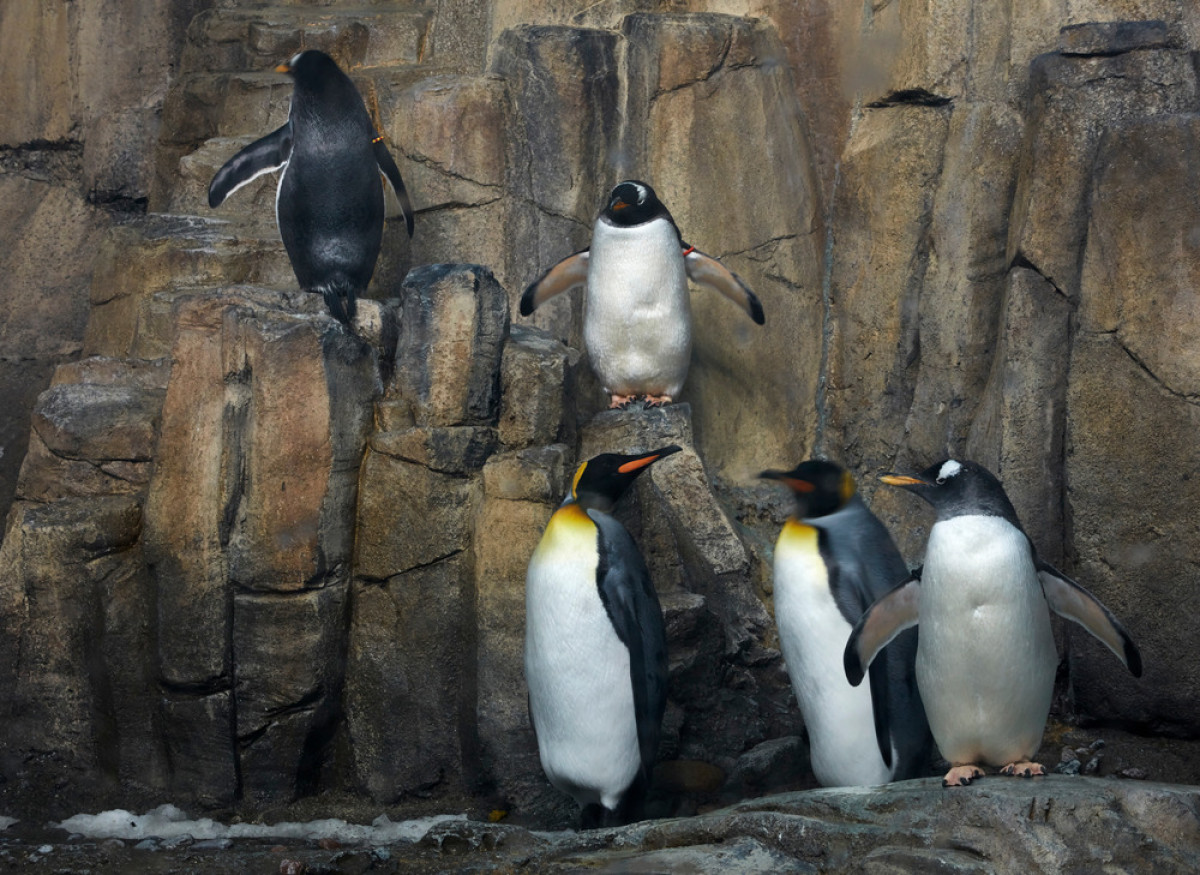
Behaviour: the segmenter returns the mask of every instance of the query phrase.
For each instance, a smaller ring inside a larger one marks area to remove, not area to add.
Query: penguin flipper
[[[858,686],[878,653],[900,633],[918,624],[919,585],[919,577],[910,577],[877,600],[859,619],[850,634],[844,653],[844,666],[847,678],[852,686]]]
[[[263,174],[275,171],[286,164],[290,158],[293,140],[291,119],[275,131],[244,147],[225,163],[214,176],[208,191],[208,201],[210,208],[218,207],[235,191]]]
[[[1038,574],[1045,595],[1052,610],[1061,616],[1078,624],[1108,647],[1126,666],[1136,678],[1142,675],[1142,660],[1138,649],[1129,634],[1108,609],[1091,593],[1047,563],[1038,560]]]
[[[527,287],[521,298],[519,308],[521,315],[527,316],[547,300],[576,286],[586,283],[590,250],[585,249],[575,253],[560,261]]]
[[[744,310],[756,324],[762,325],[766,321],[761,303],[757,297],[741,278],[718,261],[691,246],[684,258],[687,276],[694,282],[711,287],[732,301]]]
[[[377,164],[387,180],[398,200],[405,220],[408,234],[411,239],[414,232],[414,211],[408,193],[401,177],[399,169],[382,139],[378,139],[372,143]]]
[[[627,531],[615,519],[600,511],[588,510],[587,514],[597,525],[599,557],[597,581],[602,602],[617,635],[629,650],[630,670],[641,762],[642,785],[636,779],[629,792],[643,792],[656,758],[662,718],[666,705],[667,660],[666,634],[660,606],[644,560]]]

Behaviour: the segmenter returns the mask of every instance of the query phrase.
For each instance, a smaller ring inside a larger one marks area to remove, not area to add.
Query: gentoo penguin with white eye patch
[[[943,786],[965,786],[984,774],[981,764],[1000,766],[1002,775],[1030,777],[1045,774],[1045,768],[1032,760],[1040,744],[1049,710],[1058,660],[1050,623],[1050,610],[1082,626],[1111,650],[1137,678],[1142,670],[1140,654],[1128,633],[1093,595],[1038,557],[998,479],[977,463],[946,460],[915,476],[888,474],[881,481],[910,491],[932,504],[938,516],[930,532],[921,576],[903,583],[869,609],[856,625],[845,652],[846,674],[857,685],[877,652],[902,630],[921,624],[916,666],[918,685],[937,747],[952,766],[943,779]]]
[[[794,495],[797,512],[786,520],[775,547],[773,585],[775,616],[785,663],[808,732],[812,772],[823,786],[873,785],[923,776],[929,772],[932,741],[915,679],[916,630],[904,631],[870,664],[870,688],[848,684],[843,668],[843,655],[852,628],[869,606],[909,576],[908,568],[885,527],[859,498],[853,476],[839,465],[825,460],[808,460],[789,471],[765,471],[759,476],[788,485]]]
[[[281,170],[276,197],[276,220],[295,275],[302,290],[321,293],[332,315],[349,327],[356,313],[356,300],[368,287],[381,246],[385,207],[381,173],[387,178],[402,208],[409,236],[413,234],[413,210],[398,168],[373,125],[356,86],[327,54],[314,49],[301,52],[275,70],[293,76],[294,87],[288,120],[282,127],[240,150],[216,173],[209,187],[209,206],[216,208],[234,191],[267,172]]]
[[[660,606],[643,558],[627,530],[609,514],[619,498],[645,468],[681,448],[670,446],[638,455],[602,454],[580,465],[570,493],[550,521],[529,563],[526,581],[526,631],[524,657],[530,712],[543,768],[552,785],[573,797],[582,809],[583,828],[623,824],[638,819],[656,755],[666,698],[668,648]]]
[[[684,243],[669,212],[649,185],[636,179],[618,183],[594,225],[591,247],[560,261],[525,290],[520,303],[520,314],[527,316],[547,300],[578,285],[586,285],[583,322],[584,342],[592,366],[610,399],[610,408],[621,408],[640,398],[650,405],[668,404],[679,394],[689,368],[692,336],[688,279],[711,287],[738,304],[757,325],[765,323],[761,302],[739,277],[709,256]]]

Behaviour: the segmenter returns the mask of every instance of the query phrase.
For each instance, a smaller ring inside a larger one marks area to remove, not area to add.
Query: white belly
[[[816,537],[813,533],[811,549],[798,538],[795,530],[808,528],[789,523],[776,547],[774,570],[774,597],[776,617],[786,667],[809,733],[812,770],[822,786],[878,785],[891,780],[891,772],[884,763],[877,744],[869,683],[853,688],[846,679],[842,657],[851,628],[838,609],[828,586],[827,572],[816,549]]]
[[[552,785],[574,797],[581,806],[598,802],[613,810],[637,773],[640,762],[628,651],[617,636],[601,602],[596,583],[594,558],[590,565],[580,561],[580,556],[595,556],[595,528],[588,533],[584,526],[571,526],[580,530],[544,537],[530,564],[526,580],[525,672],[542,766]]]
[[[607,393],[666,395],[677,397],[688,372],[691,345],[690,302],[684,261],[676,232],[668,221],[661,219],[628,229],[597,221],[590,250],[584,319],[584,341],[592,365]]]
[[[936,523],[930,534],[921,586],[919,640],[915,671],[932,732],[943,756],[953,764],[984,763],[999,765],[1031,758],[1039,747],[1051,701],[1057,659],[1048,610],[1025,539],[1000,517],[964,516]]]

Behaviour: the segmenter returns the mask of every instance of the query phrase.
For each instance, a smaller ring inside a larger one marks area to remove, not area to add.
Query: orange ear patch
[[[794,491],[800,493],[811,493],[816,489],[815,485],[807,481],[788,477],[781,478],[781,480]]]

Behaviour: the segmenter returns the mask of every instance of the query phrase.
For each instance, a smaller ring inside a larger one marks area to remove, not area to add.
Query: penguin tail
[[[353,322],[356,312],[357,289],[350,283],[339,280],[335,280],[319,288],[322,294],[327,307],[332,316],[349,328],[353,328]]]

